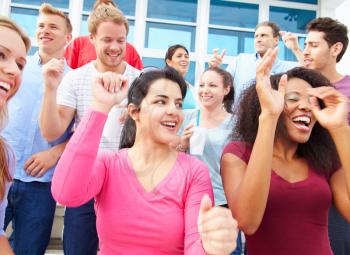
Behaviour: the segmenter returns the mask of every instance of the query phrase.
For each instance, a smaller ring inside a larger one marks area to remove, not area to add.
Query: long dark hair
[[[160,79],[165,79],[170,80],[178,84],[180,88],[182,96],[182,100],[185,96],[187,87],[185,80],[178,74],[176,70],[170,67],[165,67],[164,69],[160,69],[148,71],[140,74],[140,76],[136,79],[134,81],[129,89],[128,94],[128,105],[132,103],[139,109],[143,100],[147,95],[150,87],[154,82]],[[119,149],[132,147],[135,141],[136,131],[136,124],[134,120],[128,115],[123,128],[120,142]]]
[[[186,47],[180,44],[177,44],[170,46],[167,51],[165,55],[165,63],[167,67],[168,65],[166,61],[166,60],[170,60],[171,61],[174,54],[175,54],[176,50],[180,48],[185,50],[186,53],[189,54],[189,52]]]
[[[223,97],[223,106],[226,111],[230,113],[234,112],[233,111],[234,97],[234,90],[233,79],[230,73],[225,70],[218,67],[209,67],[209,68],[205,70],[203,74],[208,71],[211,71],[215,72],[219,75],[220,75],[223,81],[223,84],[225,88],[229,87],[230,89],[229,93]]]
[[[328,131],[317,122],[316,122],[312,130],[309,140],[305,143],[298,145],[297,152],[297,156],[305,158],[307,161],[315,170],[328,175],[335,167],[340,165],[338,156],[335,145]],[[238,140],[243,141],[253,146],[257,133],[261,109],[257,93],[255,87],[255,83],[243,92],[238,111],[237,122],[231,136],[231,140]],[[288,79],[297,78],[304,80],[313,87],[328,86],[332,86],[329,80],[319,73],[319,72],[301,67],[296,67],[287,72]],[[283,134],[284,130],[284,114],[282,113],[278,121],[276,132],[276,137]],[[272,89],[278,89],[278,85],[282,74],[277,74],[270,77]],[[319,101],[321,108],[323,107],[322,101]]]

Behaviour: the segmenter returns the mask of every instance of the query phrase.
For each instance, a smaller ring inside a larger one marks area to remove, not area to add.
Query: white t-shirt
[[[76,109],[75,122],[75,127],[79,124],[82,118],[89,108],[92,101],[91,83],[96,76],[100,74],[96,69],[94,65],[95,61],[93,61],[81,67],[71,71],[66,74],[58,88],[57,97],[57,104],[67,106]],[[122,127],[118,120],[120,113],[126,109],[120,108],[116,108],[114,107],[109,114],[101,140],[100,145],[100,149],[111,149],[113,150],[118,149]],[[139,75],[140,71],[126,63],[126,69],[123,75],[128,78],[129,88],[131,84]]]

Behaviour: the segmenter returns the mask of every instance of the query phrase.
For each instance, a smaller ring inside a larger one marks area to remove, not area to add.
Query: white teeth
[[[293,119],[293,121],[298,122],[303,122],[307,124],[309,124],[311,121],[310,117],[304,116],[299,116],[301,117],[297,117]]]
[[[175,127],[176,125],[176,123],[174,122],[163,122],[162,124],[166,126]]]
[[[0,88],[1,88],[6,91],[9,91],[11,87],[10,84],[4,82],[0,82]]]

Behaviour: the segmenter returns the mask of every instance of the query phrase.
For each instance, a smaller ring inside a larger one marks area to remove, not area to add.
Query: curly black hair
[[[297,156],[305,158],[310,165],[317,171],[323,174],[330,174],[336,167],[340,165],[340,161],[336,149],[335,145],[328,131],[317,122],[316,122],[312,130],[309,140],[305,143],[298,145]],[[243,141],[252,146],[253,146],[258,131],[259,117],[261,109],[254,82],[251,86],[244,91],[242,95],[239,107],[237,111],[237,121],[235,126],[231,135],[231,140],[236,140]],[[312,87],[329,86],[333,86],[328,79],[318,72],[314,70],[308,69],[301,67],[297,67],[286,72],[288,79],[297,78],[301,79],[309,83]],[[283,119],[285,115],[282,113],[278,121],[275,137],[281,135],[285,132]],[[271,75],[271,85],[273,89],[278,89],[278,85],[282,74]],[[324,105],[323,102],[319,100],[321,109]]]

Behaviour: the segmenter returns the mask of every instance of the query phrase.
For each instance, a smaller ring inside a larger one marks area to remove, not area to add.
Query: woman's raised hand
[[[348,115],[349,99],[344,95],[338,91],[333,87],[327,86],[322,87],[311,88],[306,91],[311,97],[311,108],[314,115],[319,123],[325,128],[330,131],[348,125]],[[325,103],[325,108],[320,109],[317,98],[321,99]]]
[[[271,69],[276,58],[278,52],[278,48],[270,49],[266,52],[258,65],[256,69],[256,88],[260,103],[261,107],[261,114],[266,114],[270,116],[274,116],[279,117],[284,108],[284,102],[285,88],[287,81],[287,76],[283,75],[280,80],[278,90],[276,90],[271,87],[270,76]]]
[[[127,78],[122,75],[111,72],[106,72],[98,76],[94,79],[92,83],[92,93],[93,97],[92,108],[96,110],[108,113],[113,106],[122,102],[126,97],[128,88],[127,83],[128,83]]]

